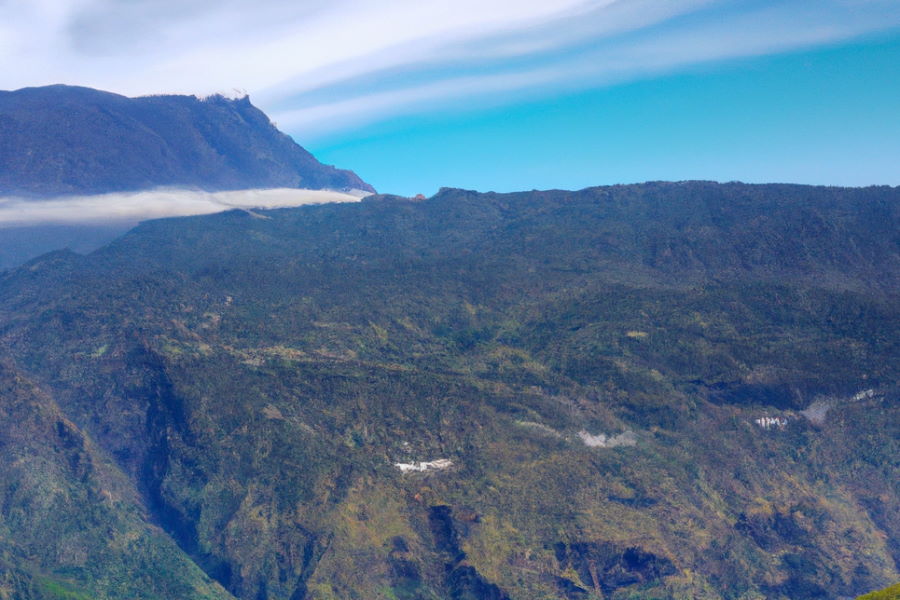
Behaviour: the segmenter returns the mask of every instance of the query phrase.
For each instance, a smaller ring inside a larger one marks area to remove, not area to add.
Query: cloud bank
[[[131,193],[115,193],[98,195],[61,197],[47,200],[27,200],[19,198],[0,198],[0,228],[10,228],[36,225],[65,225],[115,223],[127,224],[155,218],[210,214],[235,209],[259,209],[288,207],[335,202],[357,202],[363,195],[323,190],[277,189],[206,192],[190,190],[162,189]]]
[[[169,92],[205,94],[243,89],[285,129],[304,140],[326,136],[363,124],[431,110],[497,104],[574,89],[613,84],[712,61],[779,52],[832,43],[900,26],[900,2],[893,0],[558,0],[549,3],[541,0],[395,0],[310,0],[290,3],[274,0],[14,0],[0,3],[0,87],[10,88],[59,82],[87,85],[130,95]]]

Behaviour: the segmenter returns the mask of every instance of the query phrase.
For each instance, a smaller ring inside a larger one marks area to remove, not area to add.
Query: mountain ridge
[[[257,188],[357,189],[371,192],[375,190],[352,172],[323,165],[285,134],[277,130],[262,111],[252,105],[248,97],[232,100],[216,95],[201,99],[194,96],[160,95],[131,98],[86,87],[55,85],[0,92],[0,193],[33,197],[130,191],[160,187],[194,187],[210,191]]]
[[[423,201],[378,195],[362,202],[148,221],[89,256],[54,252],[0,276],[0,385],[15,392],[0,394],[0,469],[5,469],[0,537],[14,552],[0,559],[0,580],[30,590],[46,580],[103,600],[125,598],[109,581],[145,581],[140,597],[246,599],[575,600],[651,598],[722,600],[839,598],[887,585],[900,574],[900,377],[897,344],[900,320],[900,189],[850,189],[687,182],[497,195],[450,189]],[[127,556],[97,537],[110,522],[133,543]],[[53,468],[27,470],[15,462],[16,452],[28,451]],[[48,490],[61,519],[51,523],[37,507]],[[170,563],[156,564],[159,548],[175,549]],[[396,465],[440,465],[416,473]],[[104,489],[116,500],[93,508]],[[66,598],[37,591],[22,598]],[[48,473],[37,483],[24,475]]]

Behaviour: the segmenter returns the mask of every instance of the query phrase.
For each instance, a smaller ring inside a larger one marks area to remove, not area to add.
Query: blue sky
[[[248,94],[280,127],[326,162],[353,169],[384,192],[431,194],[440,186],[501,190],[583,186],[657,179],[703,179],[841,184],[900,183],[900,0],[308,0],[0,0],[0,89],[57,83],[86,85],[129,95],[159,93]]]
[[[900,35],[895,33],[824,48],[718,62],[628,83],[560,94],[483,110],[448,110],[395,118],[334,135],[307,146],[323,161],[350,166],[380,190],[409,195],[417,193],[432,194],[440,186],[499,191],[557,188],[578,189],[594,185],[661,180],[703,179],[725,181],[805,183],[854,186],[876,184],[900,185]]]

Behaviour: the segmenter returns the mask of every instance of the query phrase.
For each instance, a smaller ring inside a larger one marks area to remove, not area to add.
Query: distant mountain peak
[[[0,92],[0,194],[47,196],[141,190],[163,186],[181,186],[212,191],[280,187],[375,191],[355,173],[324,164],[282,132],[245,95],[234,99],[218,94],[203,98],[181,95],[154,95],[133,98],[85,87],[60,84]]]

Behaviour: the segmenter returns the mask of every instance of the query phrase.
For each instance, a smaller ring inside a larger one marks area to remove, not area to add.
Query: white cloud
[[[44,224],[90,224],[115,222],[136,223],[142,220],[166,217],[210,214],[233,209],[276,208],[335,202],[357,202],[364,195],[323,190],[283,189],[265,189],[213,192],[171,189],[160,189],[143,192],[61,197],[47,200],[27,200],[19,198],[0,198],[0,228]]]
[[[310,0],[288,3],[278,0],[19,0],[0,4],[0,87],[9,88],[60,82],[87,85],[130,95],[167,92],[205,94],[242,88],[280,124],[295,127],[302,138],[461,99],[504,103],[504,94],[550,93],[564,87],[603,85],[698,63],[828,43],[900,25],[900,2],[893,0],[787,0],[748,3],[735,0],[409,0]]]
[[[613,84],[672,71],[680,67],[736,58],[780,52],[832,42],[864,33],[872,29],[874,16],[858,14],[837,24],[821,13],[791,7],[769,8],[749,13],[731,15],[726,27],[711,27],[704,21],[660,31],[653,35],[638,35],[584,49],[574,57],[564,56],[543,64],[500,68],[480,75],[448,77],[415,85],[368,93],[361,87],[360,94],[345,100],[319,102],[291,110],[276,112],[275,117],[286,129],[301,131],[306,138],[325,135],[332,131],[394,117],[427,108],[451,107],[464,98],[467,103],[496,104],[512,94],[528,97],[570,89]],[[798,31],[795,24],[801,20],[806,27]]]
[[[15,23],[20,47],[34,52],[4,57],[0,63],[9,87],[64,81],[98,81],[102,87],[128,95],[172,91],[207,93],[240,86],[256,94],[289,79],[303,79],[315,86],[331,67],[359,60],[365,65],[373,56],[388,54],[381,66],[418,60],[445,44],[516,28],[526,27],[587,4],[608,3],[614,0],[558,0],[552,4],[538,0],[468,0],[440,1],[398,0],[388,3],[372,0],[339,0],[329,3],[284,3],[279,0],[163,2],[108,0],[42,0],[0,6],[0,22]]]

